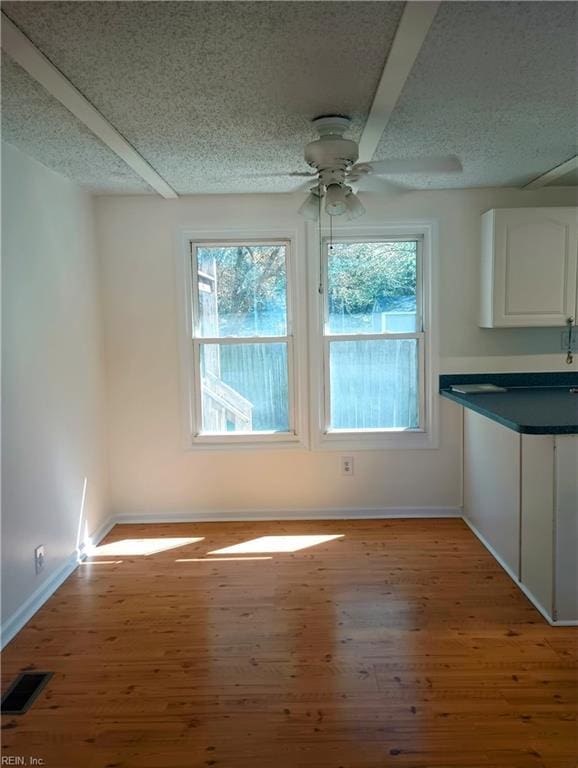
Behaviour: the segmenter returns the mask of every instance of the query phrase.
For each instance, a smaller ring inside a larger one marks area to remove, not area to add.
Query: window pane
[[[198,293],[201,335],[205,337],[287,336],[286,307],[286,245],[250,245],[203,247],[197,247]]]
[[[330,353],[331,429],[360,429],[415,428],[419,427],[418,342],[415,338],[394,340],[347,341],[330,342]]]
[[[247,432],[262,431],[289,432],[288,398],[287,344],[283,342],[266,344],[203,344],[200,349],[202,386],[202,431],[206,433]]]
[[[328,260],[328,288],[329,334],[337,334],[393,332],[416,332],[417,241],[385,241],[381,242],[335,243],[329,247]]]

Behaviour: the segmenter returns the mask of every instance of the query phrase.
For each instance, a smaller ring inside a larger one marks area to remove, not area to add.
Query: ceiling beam
[[[523,189],[537,189],[550,184],[578,167],[578,154],[569,159],[536,178],[521,188]]]
[[[166,199],[177,198],[177,194],[170,186],[117,130],[20,30],[2,11],[1,18],[2,24],[1,47],[10,58],[18,64],[114,152],[144,180],[161,195]]]
[[[361,163],[371,161],[406,81],[416,60],[440,4],[437,0],[423,2],[415,1],[407,2],[392,44],[359,144],[359,155]]]

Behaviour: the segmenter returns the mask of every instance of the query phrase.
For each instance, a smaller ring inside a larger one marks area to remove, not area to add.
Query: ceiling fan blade
[[[396,196],[409,191],[408,189],[385,179],[377,175],[367,174],[360,177],[357,181],[351,182],[354,188],[362,192],[375,192],[392,196]]]
[[[311,185],[311,180],[309,180],[301,183],[292,190],[293,193],[298,193],[306,191],[312,191],[310,190],[314,188]]]
[[[243,178],[278,178],[276,177],[285,178],[291,177],[306,178],[313,178],[317,176],[317,172],[298,172],[295,171],[291,172],[265,173],[247,174],[243,174]]]
[[[373,161],[369,163],[374,174],[389,174],[396,175],[413,174],[458,173],[462,171],[462,165],[458,158],[454,156],[448,156],[446,157],[429,157],[410,159],[390,159]]]

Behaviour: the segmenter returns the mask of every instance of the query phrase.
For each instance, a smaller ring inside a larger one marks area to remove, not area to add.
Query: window
[[[428,386],[426,345],[427,295],[424,289],[424,250],[427,232],[421,229],[415,234],[394,234],[352,237],[346,230],[322,241],[321,268],[322,289],[318,309],[319,322],[317,354],[321,361],[315,386],[320,392],[313,428],[317,447],[347,449],[397,447],[427,447],[431,444],[432,418],[426,407]]]
[[[345,450],[436,447],[438,418],[434,386],[436,378],[436,338],[433,317],[435,224],[415,223],[410,227],[399,225],[360,228],[348,226],[334,230],[332,238],[320,239],[318,229],[310,226],[306,249],[296,233],[229,231],[227,240],[217,233],[184,232],[178,279],[182,298],[181,344],[183,365],[184,443],[189,449],[290,448],[311,446],[319,450]]]
[[[296,439],[295,410],[295,380],[291,306],[289,285],[291,244],[289,240],[235,242],[190,242],[190,271],[192,342],[191,426],[194,443],[234,444],[253,441],[284,441]]]

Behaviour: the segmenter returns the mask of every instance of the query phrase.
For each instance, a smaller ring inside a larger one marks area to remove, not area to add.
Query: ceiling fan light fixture
[[[307,220],[315,222],[319,220],[320,195],[318,190],[315,189],[310,191],[305,200],[298,210],[298,213]]]
[[[346,197],[347,193],[347,189],[339,184],[330,184],[326,189],[326,200],[325,209],[328,215],[333,216],[337,216],[345,214],[347,211]]]
[[[345,198],[347,220],[351,220],[356,219],[364,214],[366,210],[356,194],[351,189]]]

